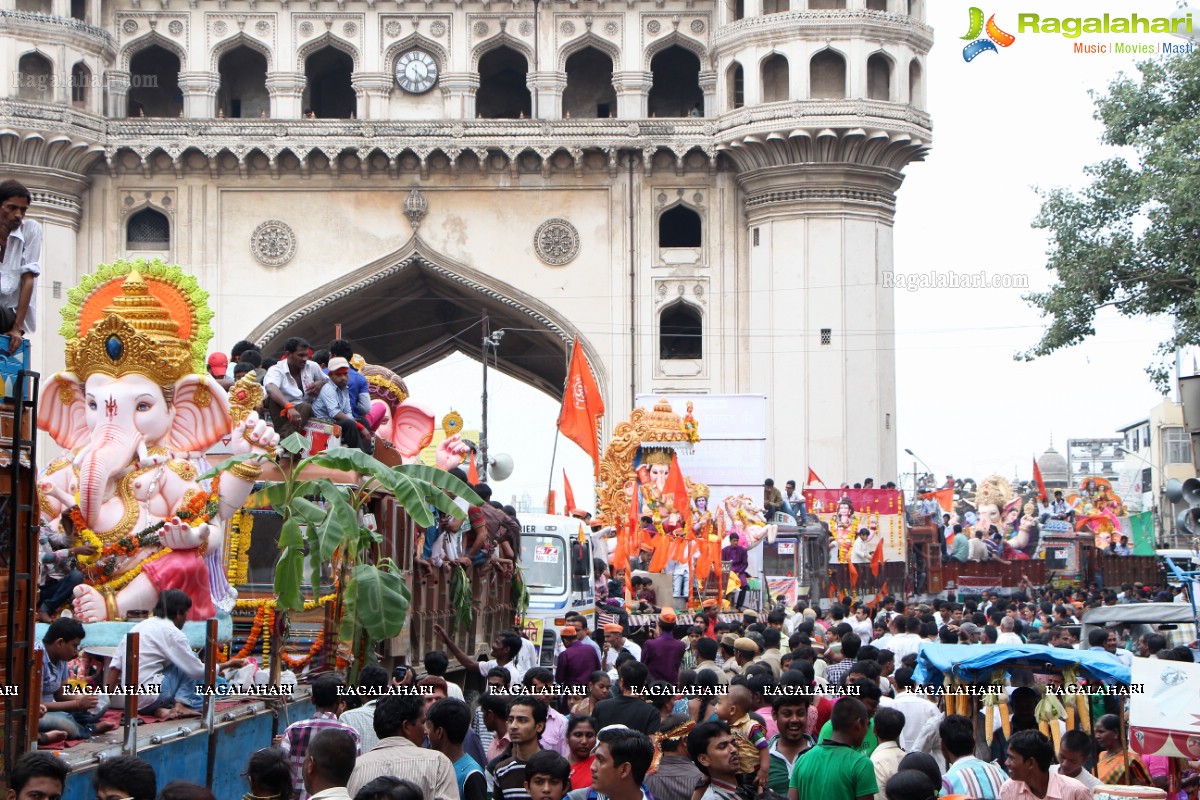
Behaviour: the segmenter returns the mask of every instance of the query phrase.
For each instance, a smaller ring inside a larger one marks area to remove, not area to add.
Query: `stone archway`
[[[290,336],[302,336],[318,349],[332,339],[335,324],[342,324],[342,334],[368,362],[389,367],[404,375],[417,371],[458,350],[478,360],[481,347],[481,311],[487,309],[491,331],[506,330],[501,345],[495,352],[498,369],[558,399],[565,384],[571,343],[579,337],[603,393],[608,384],[604,362],[578,330],[546,304],[485,274],[431,251],[420,239],[413,238],[403,248],[295,300],[263,322],[247,338],[261,344],[265,355],[274,355]]]

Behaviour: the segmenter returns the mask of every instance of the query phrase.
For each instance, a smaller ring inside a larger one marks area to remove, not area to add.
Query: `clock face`
[[[437,81],[438,75],[438,65],[433,56],[423,50],[413,49],[402,54],[397,61],[395,69],[395,79],[398,85],[407,92],[416,94],[423,93],[431,89]]]

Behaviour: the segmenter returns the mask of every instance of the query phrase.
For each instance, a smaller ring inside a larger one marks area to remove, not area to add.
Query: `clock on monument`
[[[412,49],[402,54],[397,60],[395,70],[395,79],[398,85],[407,92],[417,94],[426,92],[434,86],[438,78],[438,65],[436,59],[428,53],[419,49]]]

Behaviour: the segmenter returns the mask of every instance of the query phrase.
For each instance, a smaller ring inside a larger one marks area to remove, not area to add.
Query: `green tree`
[[[1126,150],[1086,169],[1092,183],[1078,193],[1059,188],[1043,193],[1043,206],[1033,226],[1049,230],[1048,266],[1058,278],[1048,291],[1029,294],[1024,298],[1051,320],[1039,343],[1016,358],[1030,360],[1078,343],[1094,333],[1098,309],[1110,306],[1128,317],[1165,316],[1173,321],[1173,335],[1157,346],[1157,358],[1146,370],[1159,389],[1166,389],[1170,372],[1168,362],[1179,347],[1200,341],[1197,269],[1200,265],[1200,53],[1139,63],[1140,81],[1123,75],[1110,84],[1107,95],[1094,94],[1095,118],[1104,124],[1103,142]]]

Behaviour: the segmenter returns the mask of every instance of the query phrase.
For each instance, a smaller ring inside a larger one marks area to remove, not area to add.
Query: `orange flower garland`
[[[280,648],[280,654],[282,661],[291,668],[298,669],[306,665],[320,652],[324,645],[325,632],[322,632],[313,643],[306,655],[298,658],[293,658]]]

